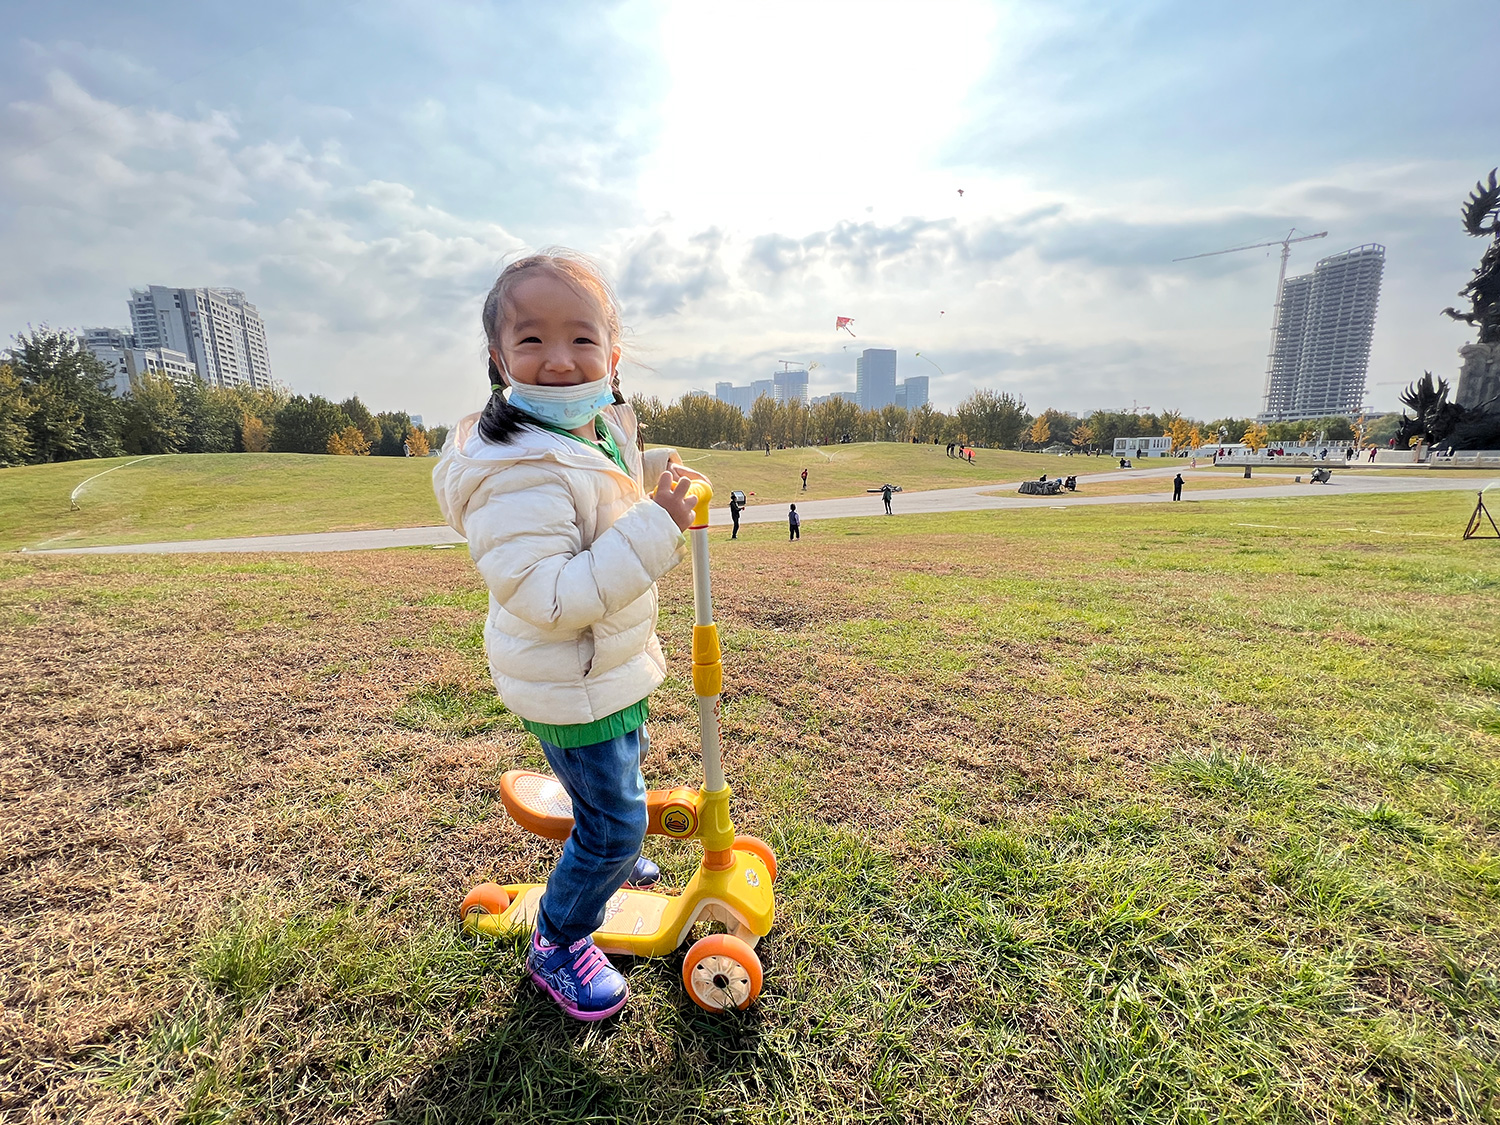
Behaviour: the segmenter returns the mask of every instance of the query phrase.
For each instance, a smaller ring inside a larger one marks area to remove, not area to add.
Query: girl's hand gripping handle
[[[687,530],[693,522],[694,511],[698,505],[697,497],[690,492],[695,482],[684,477],[677,480],[674,487],[672,473],[663,471],[650,498],[665,510],[680,530]]]

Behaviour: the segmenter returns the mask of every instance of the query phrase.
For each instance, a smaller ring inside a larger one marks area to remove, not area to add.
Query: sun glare
[[[659,149],[642,177],[641,198],[646,210],[692,225],[770,224],[785,231],[886,210],[934,173],[943,144],[964,121],[964,98],[985,70],[997,17],[992,5],[955,0],[920,7],[895,3],[778,2],[742,8],[687,2],[671,4],[662,21],[661,51],[671,73]]]

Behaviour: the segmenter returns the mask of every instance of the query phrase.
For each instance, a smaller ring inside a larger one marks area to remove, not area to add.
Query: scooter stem
[[[695,619],[693,638],[693,681],[698,710],[705,793],[717,793],[727,788],[722,766],[719,706],[722,689],[722,667],[717,628],[713,620],[709,569],[708,526],[708,510],[712,492],[706,483],[694,482],[690,491],[697,501],[693,521],[689,529],[692,558]]]

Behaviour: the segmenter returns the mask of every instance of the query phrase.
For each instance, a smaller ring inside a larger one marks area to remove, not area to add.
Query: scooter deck
[[[608,937],[622,935],[638,937],[656,934],[662,927],[663,918],[670,906],[681,906],[676,897],[652,892],[623,889],[611,897],[606,907],[604,920],[595,932],[597,944],[609,951]],[[497,918],[479,918],[476,928],[482,933],[533,929],[540,900],[546,887],[542,884],[514,888],[519,893],[506,913]]]
[[[596,943],[604,952],[638,956],[665,956],[678,947],[697,921],[719,921],[752,946],[771,929],[774,918],[773,880],[761,856],[736,849],[729,867],[721,870],[698,869],[681,894],[668,895],[651,891],[621,889],[609,898],[603,922],[594,933]],[[464,925],[475,933],[492,937],[533,930],[545,884],[514,884],[503,887],[511,902],[504,912],[497,915],[474,913],[465,917]]]

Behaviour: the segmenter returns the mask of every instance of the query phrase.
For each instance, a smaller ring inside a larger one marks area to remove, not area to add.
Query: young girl
[[[541,899],[527,964],[532,977],[571,1017],[600,1020],[621,1009],[629,993],[625,980],[592,943],[607,903],[624,882],[651,883],[660,872],[639,854],[648,820],[641,769],[648,695],[666,676],[658,637],[656,580],[681,561],[694,505],[687,488],[700,475],[684,468],[673,450],[641,451],[634,413],[615,389],[621,349],[618,307],[609,285],[590,262],[568,251],[550,251],[515,261],[499,275],[484,306],[483,321],[489,347],[491,396],[482,413],[462,420],[448,439],[434,473],[434,487],[446,521],[464,536],[491,594],[484,636],[494,681],[505,704],[539,740],[552,769],[572,800],[575,825]]]

